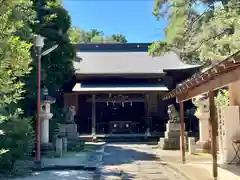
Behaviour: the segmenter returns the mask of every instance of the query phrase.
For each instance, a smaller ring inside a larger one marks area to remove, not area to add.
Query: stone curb
[[[91,153],[88,155],[89,157],[93,154],[97,152],[97,153],[101,153],[100,157],[99,158],[99,163],[96,164],[96,166],[91,166],[83,164],[79,165],[54,165],[46,166],[42,166],[39,164],[36,166],[32,168],[29,168],[33,171],[43,171],[60,170],[74,170],[91,171],[99,171],[100,166],[102,165],[102,161],[104,152],[105,144],[103,144],[100,150],[96,150],[96,151]]]

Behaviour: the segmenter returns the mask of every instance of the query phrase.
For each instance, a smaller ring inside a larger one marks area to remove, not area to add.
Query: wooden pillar
[[[184,124],[184,106],[183,102],[180,102],[180,126],[181,142],[180,146],[181,150],[182,158],[182,163],[184,164],[186,160],[185,155],[185,135],[184,131],[185,133]]]
[[[95,135],[96,133],[96,96],[94,93],[92,96],[92,132],[91,130],[92,135]]]
[[[214,99],[214,91],[209,91],[209,101],[210,115],[211,131],[211,137],[212,135],[211,141],[212,157],[213,162],[212,163],[212,167],[213,175],[214,179],[217,179],[218,175],[217,164],[217,142],[216,144],[217,136],[217,124],[216,109]]]
[[[149,117],[149,94],[146,94],[145,97],[145,102],[144,100],[145,105],[144,103],[145,109],[145,117],[146,131],[148,134],[150,132],[149,125],[150,122],[148,121],[150,120]]]

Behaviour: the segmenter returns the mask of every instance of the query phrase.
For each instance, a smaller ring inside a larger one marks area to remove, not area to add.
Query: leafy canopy
[[[170,50],[175,51],[180,54],[184,61],[196,64],[196,63],[200,64],[210,60],[221,60],[234,53],[240,49],[239,39],[240,35],[239,31],[240,3],[235,0],[224,0],[220,1],[208,0],[201,1],[183,0],[176,0],[170,1],[155,0],[156,4],[153,13],[157,18],[168,18],[169,24],[165,32],[165,40],[156,42],[148,49],[152,55],[160,55]],[[199,13],[198,5],[204,5],[206,8]]]
[[[104,34],[103,32],[96,29],[91,29],[91,30],[86,32],[80,28],[74,27],[73,27],[68,31],[69,37],[70,39],[73,44],[88,43],[127,43],[127,41],[126,37],[120,34],[113,34],[112,36],[108,37],[109,36],[104,36]]]

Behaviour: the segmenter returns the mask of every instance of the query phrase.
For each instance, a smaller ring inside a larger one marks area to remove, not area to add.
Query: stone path
[[[166,164],[162,163],[155,153],[151,146],[147,145],[119,144],[107,144],[105,148],[103,159],[102,176],[101,180],[116,180],[120,179],[133,180],[185,180],[187,179],[177,172],[167,166]]]
[[[94,174],[93,172],[85,171],[79,171],[69,170],[65,170],[63,171],[47,171],[37,172],[33,173],[33,175],[28,177],[22,178],[16,178],[13,180],[93,180]]]

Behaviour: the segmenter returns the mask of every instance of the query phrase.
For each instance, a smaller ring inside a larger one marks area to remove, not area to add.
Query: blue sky
[[[164,29],[167,25],[167,22],[163,20],[157,22],[155,18],[152,14],[152,10],[154,5],[154,0],[63,0],[63,5],[69,12],[72,18],[72,24],[85,30],[94,29],[98,29],[103,31],[105,35],[109,35],[119,33],[125,35],[129,43],[130,42],[150,42],[162,39],[164,38]]]

